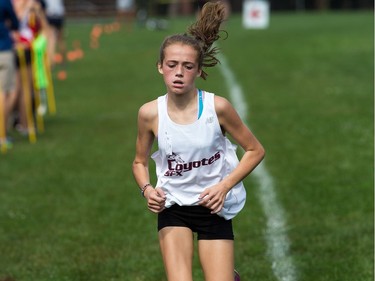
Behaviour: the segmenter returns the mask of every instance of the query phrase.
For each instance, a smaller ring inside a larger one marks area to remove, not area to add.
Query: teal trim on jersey
[[[203,111],[203,95],[202,90],[198,89],[198,120],[201,116]]]

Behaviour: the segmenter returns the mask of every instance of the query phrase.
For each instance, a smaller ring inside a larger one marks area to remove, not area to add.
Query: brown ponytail
[[[219,1],[217,2],[208,2],[204,5],[196,22],[189,27],[186,34],[173,35],[166,38],[161,46],[160,53],[159,63],[162,63],[164,59],[164,49],[170,45],[177,43],[185,44],[193,47],[198,52],[198,61],[199,67],[202,71],[201,77],[205,80],[208,74],[201,68],[206,67],[214,67],[219,61],[216,56],[219,50],[211,45],[220,38],[220,26],[226,16],[225,6]]]

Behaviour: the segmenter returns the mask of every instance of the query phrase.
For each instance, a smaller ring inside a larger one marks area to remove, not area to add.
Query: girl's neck
[[[181,124],[186,124],[193,123],[197,118],[198,111],[197,102],[197,89],[194,89],[194,91],[181,95],[167,94],[167,111],[170,118],[175,122]]]
[[[193,90],[187,93],[183,94],[170,94],[169,92],[167,96],[168,100],[168,106],[171,106],[175,108],[179,108],[183,109],[195,103],[197,99],[197,90],[195,87]]]

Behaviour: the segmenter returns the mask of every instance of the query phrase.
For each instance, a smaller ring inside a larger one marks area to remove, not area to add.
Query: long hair
[[[221,38],[220,33],[220,26],[224,20],[226,15],[225,10],[225,6],[220,2],[207,2],[203,7],[196,22],[191,25],[184,34],[177,34],[167,37],[161,45],[158,63],[162,64],[165,57],[165,48],[173,44],[178,43],[191,46],[197,51],[198,57],[198,67],[202,70],[201,77],[205,80],[208,75],[202,68],[215,66],[219,61],[216,57],[219,48],[213,46],[214,42]],[[227,34],[224,30],[225,34]]]

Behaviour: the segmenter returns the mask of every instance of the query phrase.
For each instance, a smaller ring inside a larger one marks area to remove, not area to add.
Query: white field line
[[[267,222],[267,227],[265,237],[267,244],[267,254],[271,261],[273,273],[279,281],[296,281],[296,272],[292,258],[289,254],[290,243],[286,231],[286,221],[283,209],[278,202],[272,177],[266,168],[263,161],[252,173],[259,183],[257,195],[261,203]],[[246,123],[248,110],[246,102],[244,99],[241,87],[237,82],[233,73],[229,67],[226,59],[223,55],[219,55],[219,59],[221,63],[219,68],[224,76],[230,95],[233,104],[242,119]]]

